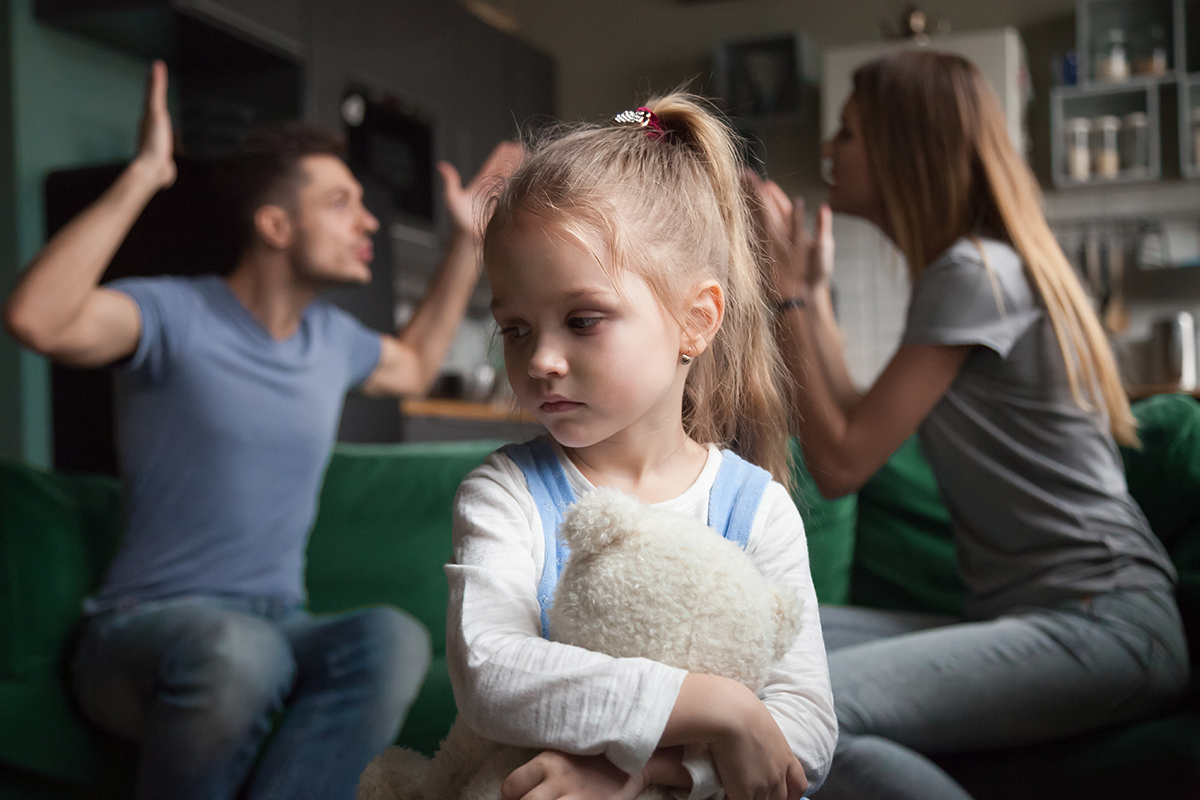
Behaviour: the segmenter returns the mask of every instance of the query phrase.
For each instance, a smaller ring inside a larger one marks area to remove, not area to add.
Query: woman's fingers
[[[832,232],[832,211],[828,204],[822,204],[818,211],[812,257],[811,258],[814,281],[829,279],[833,273],[835,244]]]

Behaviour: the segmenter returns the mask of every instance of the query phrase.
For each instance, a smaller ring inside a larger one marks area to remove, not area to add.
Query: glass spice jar
[[[1065,137],[1064,146],[1066,174],[1071,180],[1081,182],[1089,179],[1091,168],[1090,143],[1091,121],[1083,116],[1065,120]]]
[[[1144,112],[1138,111],[1123,116],[1120,132],[1120,167],[1123,172],[1132,177],[1143,176],[1149,173],[1149,141],[1147,116]]]
[[[1124,29],[1113,27],[1102,33],[1096,41],[1093,56],[1093,76],[1096,81],[1117,83],[1127,81],[1131,73],[1126,53],[1126,35]]]
[[[1118,137],[1122,121],[1115,115],[1103,115],[1092,119],[1092,140],[1091,144],[1092,164],[1092,171],[1097,178],[1114,179],[1118,177],[1120,166],[1118,144]]]
[[[1200,105],[1191,107],[1190,118],[1190,128],[1192,143],[1192,159],[1194,168],[1200,171]]]
[[[1137,75],[1156,76],[1166,75],[1167,70],[1167,42],[1165,29],[1162,24],[1152,23],[1141,32],[1136,43],[1132,43],[1133,55],[1133,73]]]

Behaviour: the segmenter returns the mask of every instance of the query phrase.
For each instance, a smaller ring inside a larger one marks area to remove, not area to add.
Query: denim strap
[[[553,602],[555,589],[569,552],[567,546],[557,535],[565,510],[577,500],[560,462],[548,437],[543,435],[522,444],[509,444],[500,449],[522,470],[541,519],[545,545],[543,570],[537,593],[541,614],[542,637],[549,639],[548,611]]]
[[[724,449],[722,463],[710,493],[708,515],[708,525],[743,550],[746,548],[753,523],[763,492],[771,480],[769,472],[744,460],[731,451]]]
[[[548,613],[558,581],[569,554],[568,546],[556,535],[565,511],[577,500],[548,436],[540,436],[523,444],[509,444],[500,449],[521,469],[541,519],[545,544],[542,577],[537,590],[543,638],[550,639]],[[769,472],[744,460],[729,450],[724,450],[722,462],[710,493],[707,524],[744,551],[762,495],[771,478]]]

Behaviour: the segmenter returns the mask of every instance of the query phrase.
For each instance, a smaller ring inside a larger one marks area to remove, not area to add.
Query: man
[[[125,536],[99,593],[86,604],[90,617],[73,662],[73,688],[84,713],[104,730],[141,743],[136,791],[139,798],[352,797],[358,776],[371,758],[393,740],[429,664],[428,636],[419,624],[392,608],[374,608],[333,617],[312,617],[303,610],[303,553],[345,392],[354,386],[371,395],[419,394],[434,378],[475,285],[480,227],[474,205],[489,178],[512,166],[520,148],[502,144],[466,190],[449,164],[440,165],[456,233],[413,321],[396,336],[374,334],[317,296],[331,285],[369,282],[375,219],[362,204],[362,191],[329,136],[302,125],[251,135],[238,162],[245,210],[245,247],[228,278],[144,278],[97,285],[109,261],[150,198],[176,178],[163,63],[151,70],[137,156],[105,194],[58,233],[34,259],[5,305],[5,324],[17,341],[53,359],[82,367],[115,364],[119,371],[118,435],[128,514]],[[261,747],[277,715],[286,709],[266,748]]]

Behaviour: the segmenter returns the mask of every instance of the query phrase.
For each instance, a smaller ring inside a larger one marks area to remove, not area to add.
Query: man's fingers
[[[524,157],[524,148],[515,142],[505,141],[497,145],[492,151],[473,181],[473,185],[494,177],[507,177],[514,171]]]
[[[155,114],[168,115],[167,98],[168,71],[165,63],[159,59],[152,64],[151,75],[151,108]]]
[[[462,191],[462,184],[460,174],[453,165],[446,161],[438,161],[437,168],[446,186],[447,194],[454,194]]]

